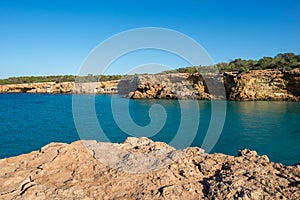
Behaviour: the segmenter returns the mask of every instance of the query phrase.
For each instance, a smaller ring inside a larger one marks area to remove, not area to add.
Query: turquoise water
[[[81,139],[94,139],[91,135],[95,135],[96,130],[92,124],[87,123],[80,126],[87,134],[79,136],[73,119],[72,106],[72,95],[30,94],[0,94],[0,107],[1,111],[0,120],[0,158],[15,156],[21,154],[40,149],[43,146],[51,142],[70,142]],[[238,149],[247,148],[255,150],[260,154],[264,154],[268,156],[271,161],[283,163],[289,165],[300,162],[300,103],[290,102],[227,102],[227,109],[225,123],[220,137],[212,152],[220,152],[232,155],[236,155]],[[178,130],[181,118],[180,107],[178,101],[168,100],[129,100],[129,109],[132,119],[137,125],[145,126],[151,122],[148,112],[152,104],[159,104],[164,107],[167,117],[164,127],[155,135],[150,138],[157,141],[169,142],[175,137]],[[128,135],[121,130],[117,125],[112,114],[111,103],[112,96],[108,95],[97,95],[95,98],[95,108],[98,121],[108,139],[114,142],[122,142]],[[200,116],[198,133],[192,143],[192,146],[201,146],[210,122],[211,112],[211,105],[210,101],[199,101],[199,109]],[[114,95],[114,100],[118,105],[127,100]],[[93,97],[88,95],[78,95],[83,99]],[[123,109],[119,109],[117,114],[122,114]],[[85,118],[91,117],[86,113],[87,116],[81,116]],[[188,128],[185,134],[189,134]]]

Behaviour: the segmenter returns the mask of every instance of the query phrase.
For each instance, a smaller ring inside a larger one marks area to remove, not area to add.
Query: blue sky
[[[28,75],[77,74],[82,63],[92,49],[106,39],[117,33],[130,29],[144,27],[162,27],[176,30],[185,34],[194,39],[206,49],[215,63],[237,58],[250,59],[257,59],[264,56],[274,56],[280,52],[289,52],[300,53],[300,0],[236,0],[230,1],[203,0],[188,1],[140,0],[122,1],[110,0],[106,1],[82,0],[74,0],[70,1],[62,0],[0,0],[0,78],[15,76]],[[115,69],[109,72],[114,73],[122,73],[135,65],[151,62],[165,63],[174,67],[183,67],[186,63],[163,53],[148,51],[116,63]]]

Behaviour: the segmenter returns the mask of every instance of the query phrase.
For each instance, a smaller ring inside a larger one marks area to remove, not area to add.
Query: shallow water
[[[128,100],[118,96],[104,95],[98,95],[94,97],[90,95],[79,95],[75,97],[81,101],[95,102],[94,106],[89,107],[87,103],[82,106],[74,108],[77,121],[74,123],[72,107],[72,95],[30,94],[0,94],[0,158],[9,157],[36,150],[51,142],[70,142],[81,139],[93,139],[102,140],[99,134],[104,134],[107,139],[113,142],[122,142],[128,135],[126,131],[131,133],[135,136],[150,136],[151,131],[158,132],[150,138],[156,141],[174,142],[174,137],[180,148],[180,143],[185,144],[185,140],[190,140],[191,146],[201,147],[211,122],[212,106],[210,101],[198,101],[199,110],[194,109],[187,101],[180,106],[180,102],[175,100]],[[232,155],[237,155],[237,150],[244,148],[254,149],[260,154],[266,154],[273,162],[281,162],[288,165],[300,162],[300,103],[290,102],[226,102],[226,113],[221,112],[224,107],[216,107],[213,112],[218,116],[226,115],[224,126],[219,139],[211,152],[220,152]],[[222,117],[215,119],[212,128],[223,128]],[[182,128],[184,137],[178,138],[178,129],[184,122],[188,125]],[[149,110],[153,104],[158,104],[163,107],[156,106],[151,118],[149,114]],[[198,128],[194,139],[192,130],[196,124]],[[133,128],[130,123],[134,123],[138,127]],[[95,109],[95,117],[91,112]],[[130,113],[130,120],[126,114]],[[117,124],[117,117],[119,122],[120,128]],[[102,132],[98,129],[100,124]],[[166,116],[166,122],[162,121]],[[152,126],[146,127],[152,122]]]

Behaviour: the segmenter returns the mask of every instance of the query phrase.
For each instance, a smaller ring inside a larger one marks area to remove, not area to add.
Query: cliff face
[[[200,148],[188,148],[184,150],[176,150],[164,143],[152,141],[146,138],[128,138],[123,144],[98,143],[94,141],[80,141],[70,144],[52,143],[37,151],[15,157],[0,160],[0,199],[296,199],[300,199],[300,166],[286,166],[268,161],[268,157],[257,155],[255,151],[241,150],[237,157],[220,154],[206,154]],[[145,168],[145,161],[151,163],[152,169],[137,173],[129,172],[125,169],[134,169],[137,165],[141,169]],[[105,156],[109,161],[116,164],[112,169],[99,160]],[[126,156],[118,156],[120,151],[126,151]],[[103,151],[115,156],[108,157]],[[86,149],[83,143],[92,148]],[[156,155],[155,157],[149,157],[149,155]],[[157,155],[161,155],[158,161]]]
[[[247,73],[224,73],[223,75],[215,74],[204,74],[205,80],[199,73],[193,74],[184,73],[160,75],[145,75],[137,76],[134,78],[121,80],[118,86],[119,91],[126,91],[124,92],[129,98],[140,99],[218,99],[223,99],[243,101],[254,100],[271,100],[294,101],[300,101],[300,68],[289,71],[271,70],[254,70]],[[124,90],[127,85],[131,89]]]
[[[72,92],[72,91],[74,87],[74,83],[69,82],[59,83],[51,82],[47,82],[45,83],[35,83],[21,84],[1,85],[0,88],[0,92],[3,93],[68,93]]]
[[[20,84],[0,85],[0,93],[50,93],[54,94],[61,93],[117,93],[116,88],[119,81],[117,79],[116,81],[96,82],[87,83],[83,83],[65,82],[60,83],[50,82],[40,83]]]
[[[225,73],[224,77],[224,81],[226,88],[229,100],[273,100],[296,101],[300,101],[300,68],[289,71],[269,70],[255,70],[248,73],[239,74],[229,73]]]
[[[300,101],[300,68],[288,71],[272,70],[254,70],[247,73],[234,73],[230,72],[222,74],[204,74],[205,79],[198,73],[193,74],[183,73],[159,75],[143,75],[126,77],[120,80],[103,82],[81,83],[64,82],[62,83],[42,83],[22,84],[0,85],[0,93],[14,93],[18,92],[33,93],[91,93],[95,94],[112,93],[119,93],[134,99],[195,99],[199,100],[222,99],[242,101],[263,100],[294,101]]]
[[[206,74],[206,78],[204,82],[203,77],[198,74],[178,73],[173,74],[155,75],[141,75],[130,79],[126,78],[121,80],[118,85],[118,91],[121,93],[126,94],[127,97],[137,99],[196,99],[200,100],[217,99],[225,98],[225,92],[222,94],[220,91],[222,84],[222,79],[219,75],[215,74]],[[209,94],[209,89],[207,86],[207,82],[209,82],[213,92]]]
[[[192,87],[190,82],[188,79],[190,74],[184,73],[179,73],[177,74],[155,75],[143,75],[137,76],[132,79],[127,79],[121,80],[118,86],[118,89],[120,93],[127,94],[127,97],[131,98],[140,99],[174,99],[187,97],[190,98],[194,98],[199,96],[196,89]],[[204,99],[208,97],[203,97]]]

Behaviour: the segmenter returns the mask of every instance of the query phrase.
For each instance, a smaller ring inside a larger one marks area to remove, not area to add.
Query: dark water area
[[[208,101],[197,101],[199,110],[195,109],[188,101],[184,103],[174,100],[128,100],[115,95],[77,95],[76,98],[83,101],[94,102],[93,107],[83,104],[79,107],[72,107],[73,96],[65,94],[56,95],[46,94],[0,94],[0,158],[10,157],[37,150],[51,142],[65,142],[69,143],[81,139],[92,139],[103,140],[98,134],[102,134],[111,142],[122,142],[129,136],[147,136],[154,140],[170,143],[176,139],[177,143],[184,142],[185,138],[189,139],[192,146],[202,146],[209,127],[216,128],[221,128],[220,137],[214,136],[216,144],[209,153],[218,152],[236,156],[239,149],[248,148],[256,151],[262,155],[267,155],[271,161],[278,162],[288,165],[300,162],[300,103],[292,102],[225,102],[226,111],[223,125],[223,118],[215,118],[212,124],[212,112],[216,113],[216,116],[222,116],[223,108],[218,110],[218,106],[212,111],[212,103]],[[177,137],[179,128],[183,134],[181,138]],[[74,113],[81,116],[74,119]],[[154,112],[148,112],[155,106]],[[152,130],[156,134],[151,134]]]

